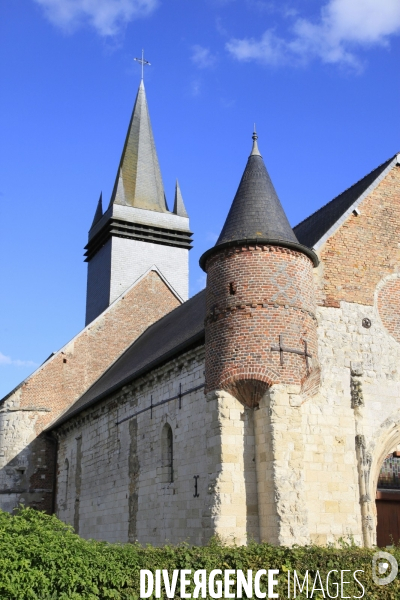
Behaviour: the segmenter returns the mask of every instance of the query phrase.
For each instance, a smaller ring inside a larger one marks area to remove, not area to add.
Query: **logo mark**
[[[373,554],[372,565],[372,574],[374,583],[378,585],[386,585],[392,582],[396,578],[398,571],[398,564],[396,560],[390,553],[380,551]]]

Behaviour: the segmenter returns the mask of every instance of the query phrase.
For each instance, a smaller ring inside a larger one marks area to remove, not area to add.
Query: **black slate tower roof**
[[[204,269],[207,258],[216,251],[225,247],[247,243],[266,243],[288,247],[302,251],[310,257],[314,264],[318,265],[318,259],[312,251],[300,244],[290,225],[265,166],[263,159],[258,149],[257,140],[258,136],[254,131],[253,136],[253,147],[226,220],[220,235],[214,247],[207,251],[200,259],[200,266]]]

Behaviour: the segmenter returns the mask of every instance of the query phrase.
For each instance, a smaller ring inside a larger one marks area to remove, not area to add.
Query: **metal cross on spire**
[[[143,81],[144,73],[144,65],[149,66],[151,65],[151,63],[144,59],[144,51],[142,48],[142,57],[140,58],[135,58],[133,59],[141,64],[141,78]]]

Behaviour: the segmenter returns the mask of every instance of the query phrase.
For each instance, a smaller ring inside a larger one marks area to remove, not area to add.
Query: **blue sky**
[[[0,256],[3,284],[0,299],[0,397],[7,393],[48,356],[75,335],[84,326],[86,270],[82,251],[100,192],[108,203],[141,71],[133,59],[143,48],[151,66],[146,69],[145,82],[155,139],[168,201],[171,208],[175,177],[179,179],[194,234],[194,248],[191,252],[190,294],[204,287],[204,275],[198,266],[198,257],[216,241],[250,152],[253,121],[257,124],[260,150],[292,226],[400,150],[398,57],[400,53],[400,3],[396,0],[334,0],[318,1],[228,0],[3,0],[0,7]]]

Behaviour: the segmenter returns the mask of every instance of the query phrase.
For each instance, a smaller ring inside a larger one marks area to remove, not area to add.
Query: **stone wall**
[[[318,291],[318,348],[321,371],[321,386],[319,392],[301,406],[304,432],[304,460],[306,501],[309,508],[308,526],[311,541],[325,543],[353,533],[357,542],[369,545],[375,543],[376,520],[375,499],[377,474],[386,453],[395,449],[400,440],[400,341],[398,332],[400,253],[399,247],[400,231],[400,166],[395,166],[365,199],[359,204],[357,214],[351,214],[318,251],[321,262],[315,273],[316,287]]]
[[[207,400],[210,422],[208,430],[203,433],[207,436],[207,452],[209,480],[210,509],[209,520],[212,533],[219,536],[225,543],[241,545],[246,544],[249,540],[260,541],[259,528],[259,517],[257,487],[256,454],[254,420],[254,410],[242,404],[233,396],[224,390],[207,393]]]
[[[204,346],[191,350],[125,387],[100,403],[88,409],[59,428],[56,433],[59,440],[57,514],[61,519],[73,525],[82,537],[124,542],[138,540],[144,543],[162,544],[168,541],[174,543],[185,541],[197,544],[205,544],[212,533],[211,515],[212,493],[209,488],[209,473],[207,458],[210,450],[208,437],[212,416],[204,395]],[[168,481],[162,443],[163,429],[167,423],[173,434],[173,481]]]
[[[385,452],[395,449],[400,440],[400,346],[381,323],[378,306],[379,286],[373,307],[343,302],[340,308],[319,307],[317,311],[321,386],[313,395],[304,392],[301,386],[273,385],[263,397],[257,410],[247,408],[226,391],[211,392],[205,398],[203,388],[183,397],[181,410],[177,398],[150,411],[150,405],[177,395],[180,383],[182,391],[204,383],[202,349],[185,354],[143,378],[61,428],[59,447],[59,486],[58,515],[76,526],[81,535],[114,541],[138,541],[156,543],[187,541],[202,545],[215,533],[228,543],[244,544],[249,538],[282,545],[315,543],[327,544],[352,536],[356,543],[373,544],[376,523],[374,505],[374,461],[378,470]],[[162,431],[167,422],[174,432],[174,483],[166,483],[162,451]],[[115,422],[146,408],[146,412],[115,426]],[[198,478],[198,497],[194,498],[194,475]],[[369,319],[371,327],[365,327],[365,319]],[[390,436],[390,448],[385,440]]]
[[[0,403],[0,506],[9,511],[20,502],[51,512],[53,483],[54,441],[40,432],[53,421],[81,395],[122,353],[146,328],[181,303],[155,270],[150,271],[128,290],[126,294],[113,304],[101,315],[58,352],[48,360]]]

